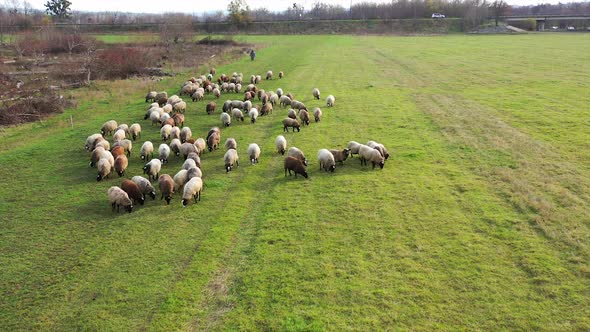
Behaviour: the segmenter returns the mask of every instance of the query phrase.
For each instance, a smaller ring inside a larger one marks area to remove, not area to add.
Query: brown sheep
[[[287,156],[284,163],[285,176],[287,176],[287,171],[291,176],[291,171],[293,171],[295,175],[295,177],[297,177],[297,173],[305,177],[303,178],[308,178],[308,173],[307,175],[306,169],[302,162],[298,159],[290,156]]]
[[[350,149],[346,148],[341,151],[339,150],[332,150],[334,149],[329,150],[332,154],[334,156],[335,162],[340,162],[341,164],[348,158],[350,151]]]
[[[123,146],[116,146],[111,149],[111,153],[113,156],[113,158],[117,158],[118,156],[123,155],[125,154],[125,150]]]
[[[183,126],[185,119],[184,115],[180,113],[176,113],[172,118],[175,124],[175,126],[179,127],[183,127]]]
[[[248,91],[244,93],[244,98],[243,100],[245,101],[250,100],[252,99],[252,95],[251,92]]]
[[[211,114],[215,111],[216,107],[216,103],[214,102],[209,102],[206,106],[206,110],[207,114]]]
[[[299,117],[303,125],[309,125],[310,123],[310,119],[308,111],[304,109],[301,109],[299,113]]]
[[[288,113],[288,117],[294,119],[296,119],[297,118],[296,113],[294,109],[289,109]]]
[[[208,149],[210,152],[217,149],[220,143],[221,138],[219,133],[216,132],[214,133],[208,137],[207,142]]]
[[[123,154],[116,157],[114,166],[115,170],[119,176],[120,177],[122,177],[125,172],[127,167],[128,167],[128,158]]]
[[[162,123],[161,127],[164,127],[165,125],[169,125],[173,127],[176,125],[174,119],[172,118],[170,118],[168,119],[163,122]]]
[[[282,121],[284,129],[283,131],[286,132],[288,132],[288,127],[292,127],[293,128],[293,132],[294,132],[296,128],[299,133],[300,131],[300,126],[299,122],[296,119],[286,118]]]
[[[101,147],[96,147],[92,152],[91,156],[90,167],[94,167],[99,160],[100,160],[102,153],[102,152],[106,151],[105,149]]]
[[[165,199],[168,205],[170,204],[171,197],[174,192],[174,182],[171,176],[167,174],[161,174],[158,180],[161,194],[161,199]]]
[[[140,205],[144,205],[145,200],[144,196],[139,187],[136,183],[130,180],[126,179],[124,179],[121,185],[121,189],[127,193],[130,199],[132,199],[135,203],[139,203]]]
[[[268,115],[268,114],[272,114],[272,109],[273,111],[272,105],[269,103],[267,103],[263,105],[261,110],[260,113],[261,116]]]

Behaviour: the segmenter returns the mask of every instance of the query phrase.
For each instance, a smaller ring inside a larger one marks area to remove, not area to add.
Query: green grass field
[[[145,92],[155,89],[176,93],[182,81],[198,72],[165,79],[157,84],[139,80],[97,83],[94,87],[72,92],[79,106],[45,121],[0,131],[0,267],[0,324],[3,330],[163,330],[277,330],[294,331],[327,330],[590,330],[590,133],[590,35],[552,35],[400,37],[348,36],[274,36],[238,37],[244,41],[263,45],[253,63],[246,56],[234,63],[217,67],[218,73],[264,74],[269,69],[287,74],[282,80],[263,81],[260,86],[268,91],[281,87],[311,108],[318,106],[324,111],[324,120],[285,135],[290,146],[300,147],[310,160],[309,179],[284,177],[281,156],[274,153],[274,138],[281,133],[286,110],[278,108],[255,124],[239,123],[222,130],[222,139],[236,137],[241,165],[226,175],[222,150],[202,155],[205,188],[201,202],[182,209],[178,193],[170,206],[158,199],[136,207],[133,213],[112,213],[105,193],[110,186],[121,184],[117,175],[97,184],[96,169],[88,167],[89,155],[83,148],[85,139],[109,119],[143,125],[143,137],[135,143],[127,177],[142,174],[138,150],[145,139],[159,144],[159,131],[143,120]],[[333,173],[320,172],[316,156],[319,148],[343,148],[349,140],[376,140],[386,145],[392,155],[382,171],[360,166],[359,158],[349,159]],[[219,125],[219,112],[208,117],[204,111],[205,102],[189,103],[186,123],[196,137],[203,137],[210,127]],[[247,163],[246,148],[253,141],[263,148],[259,165]],[[183,163],[172,158],[162,173],[175,174]],[[336,106],[328,110],[323,103],[328,94],[336,95]],[[322,100],[314,101],[310,93],[314,86],[322,91]],[[227,94],[220,100],[242,98]]]

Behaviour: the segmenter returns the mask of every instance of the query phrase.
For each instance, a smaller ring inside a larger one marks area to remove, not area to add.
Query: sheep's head
[[[127,205],[129,206],[125,206],[125,208],[128,213],[131,213],[133,208],[133,205]]]
[[[102,175],[98,174],[97,178],[97,182],[101,181],[102,179]]]
[[[169,206],[171,199],[171,197],[172,196],[168,195],[165,197],[164,198],[166,201]]]
[[[149,195],[151,196],[154,201],[156,197],[156,195],[155,191],[151,191]]]
[[[306,178],[307,180],[308,176],[308,175],[307,171],[303,171],[302,173],[302,177],[303,175],[305,179]]]
[[[333,172],[334,172],[335,168],[336,168],[335,165],[331,165],[329,168],[330,171]]]

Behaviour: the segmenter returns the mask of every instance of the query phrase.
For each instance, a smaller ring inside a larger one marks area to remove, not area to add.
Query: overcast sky
[[[73,10],[84,11],[112,11],[152,13],[173,12],[200,13],[207,11],[226,10],[229,0],[145,0],[139,1],[117,0],[71,0]],[[282,11],[290,7],[295,2],[303,5],[305,9],[310,9],[317,0],[245,0],[251,8],[266,8],[272,11]],[[512,5],[532,5],[540,3],[556,3],[560,0],[505,0]],[[350,6],[351,0],[322,0],[319,2],[334,4],[338,4],[346,8]],[[40,9],[44,9],[44,4],[47,0],[28,0],[34,8]],[[366,1],[375,2],[390,2],[387,0],[352,0],[353,4]],[[563,0],[563,2],[568,2],[568,0]]]

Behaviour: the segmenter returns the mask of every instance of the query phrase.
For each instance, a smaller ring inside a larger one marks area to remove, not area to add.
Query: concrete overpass
[[[544,31],[545,27],[545,22],[550,21],[564,20],[568,21],[575,20],[586,20],[590,21],[590,15],[520,15],[518,16],[501,16],[500,19],[507,22],[521,21],[525,21],[530,19],[534,19],[537,24],[537,31]]]

